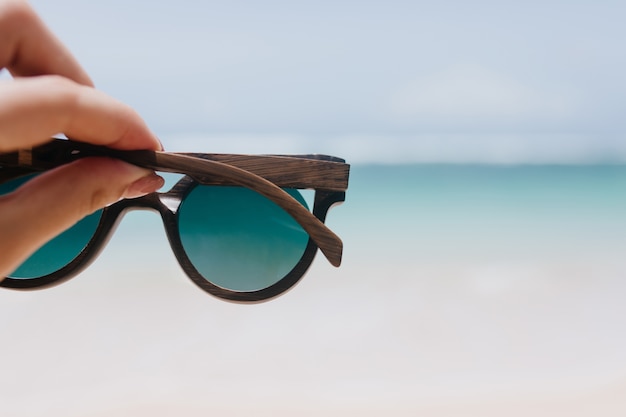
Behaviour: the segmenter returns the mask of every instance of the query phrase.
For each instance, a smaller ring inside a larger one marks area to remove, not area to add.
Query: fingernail
[[[151,173],[150,175],[144,177],[137,180],[130,185],[126,190],[124,194],[124,198],[137,198],[156,191],[161,188],[164,184],[164,179],[155,173]]]

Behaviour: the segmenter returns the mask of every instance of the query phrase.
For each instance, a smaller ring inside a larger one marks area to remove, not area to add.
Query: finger
[[[19,79],[9,82],[0,83],[0,151],[9,151],[46,142],[53,134],[62,133],[77,140],[123,149],[161,149],[160,142],[148,128],[136,112],[128,106],[91,87],[83,86],[63,77],[55,76],[40,76]]]
[[[58,168],[34,178],[11,194],[0,197],[0,236],[10,236],[11,239],[0,239],[0,280],[16,268],[39,247],[89,214],[122,198],[133,198],[155,191],[163,185],[163,180],[152,172],[117,160],[105,158],[87,158]]]
[[[0,37],[2,41],[0,47],[0,68],[7,68],[14,76],[31,76],[49,74],[55,74],[63,76],[85,85],[93,85],[92,81],[65,46],[54,35],[25,1],[17,0],[0,2]]]

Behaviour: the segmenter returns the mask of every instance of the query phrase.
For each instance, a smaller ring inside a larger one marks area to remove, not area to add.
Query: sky
[[[33,6],[89,72],[99,88],[136,108],[171,150],[259,152],[328,152],[363,162],[494,162],[498,163],[551,162],[620,162],[626,160],[626,99],[625,2],[599,1],[324,1],[126,1],[31,0]]]

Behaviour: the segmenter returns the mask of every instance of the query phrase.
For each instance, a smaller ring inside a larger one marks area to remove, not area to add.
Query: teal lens
[[[16,279],[30,279],[42,277],[57,271],[67,265],[79,255],[93,236],[98,226],[102,213],[101,209],[83,219],[72,227],[44,245],[32,255],[8,277]],[[30,175],[0,184],[0,196],[13,191],[36,175]]]
[[[189,259],[198,272],[208,281],[217,286],[231,291],[246,292],[264,289],[276,283],[286,276],[299,262],[307,247],[309,236],[291,216],[270,200],[255,192],[243,187],[215,186],[196,186],[183,201],[179,209],[178,216],[179,232],[183,247]],[[307,205],[300,193],[293,189],[284,189],[292,196],[308,209]]]

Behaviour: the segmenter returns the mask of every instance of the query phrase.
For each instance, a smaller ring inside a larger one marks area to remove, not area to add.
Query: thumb
[[[134,166],[115,159],[103,158],[87,158],[55,169],[33,178],[13,193],[0,197],[0,254],[0,280],[16,268],[35,251],[45,243],[72,226],[85,216],[122,198],[135,198],[155,191],[163,185],[163,179],[152,171]]]

